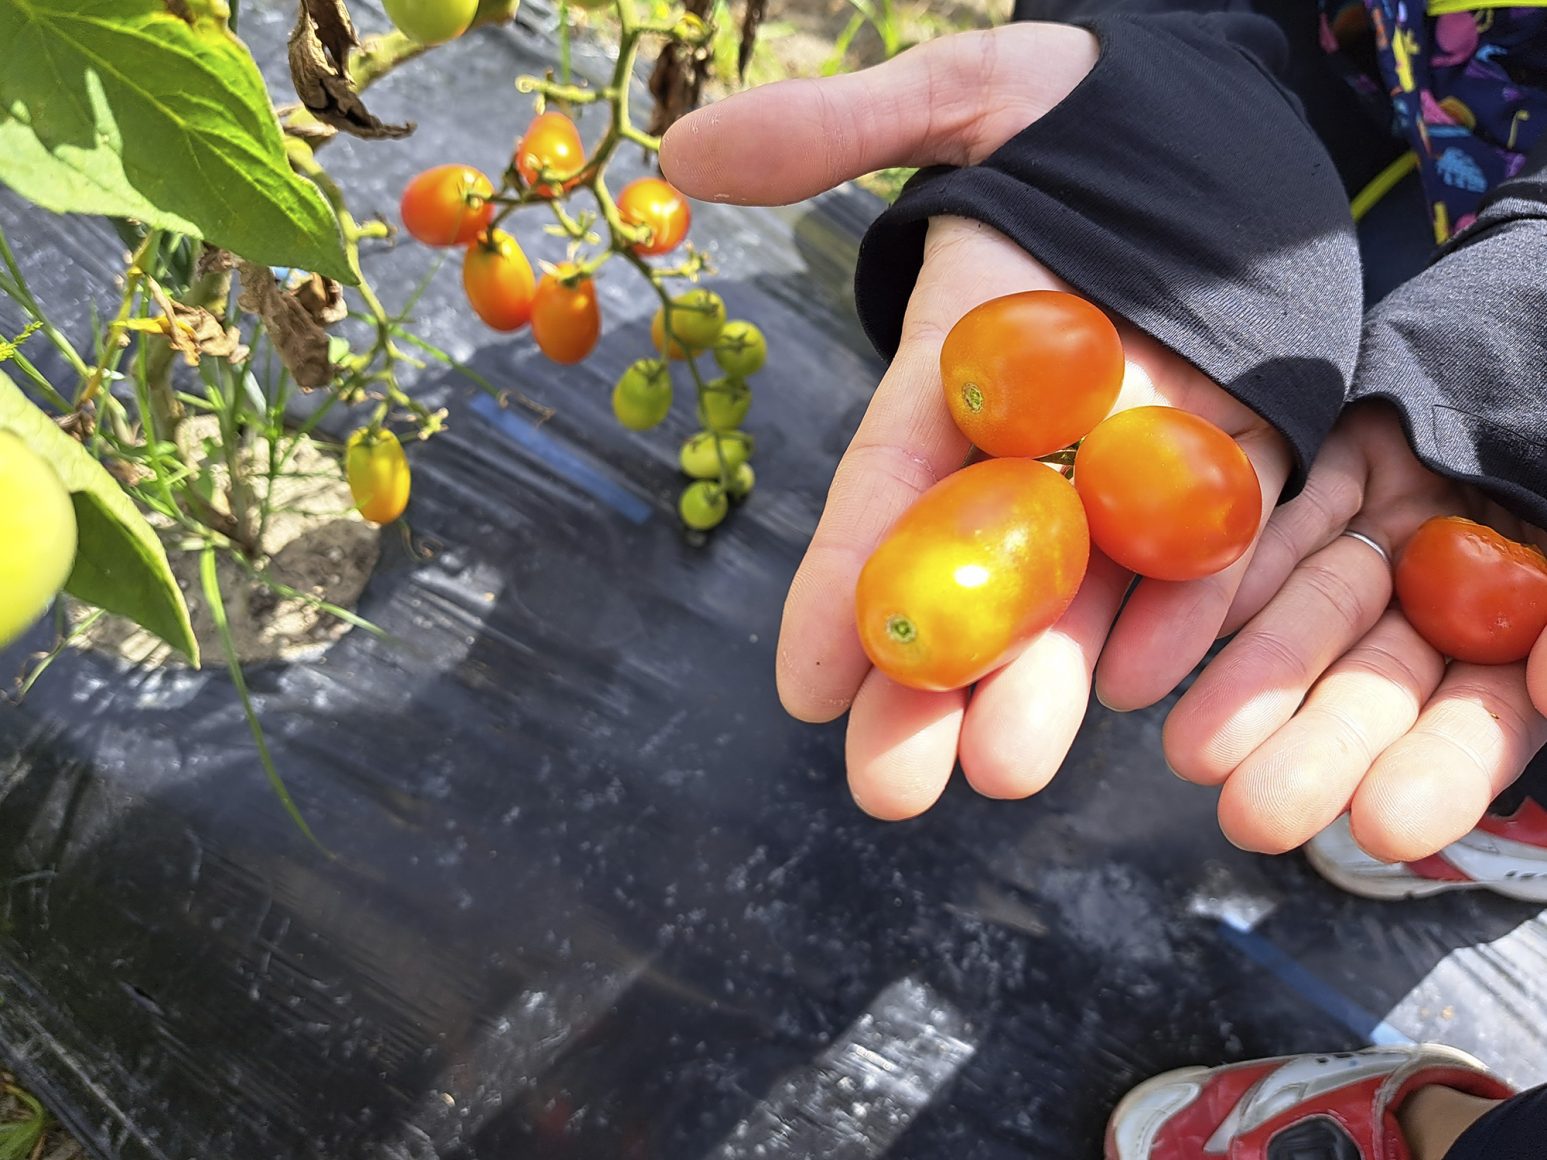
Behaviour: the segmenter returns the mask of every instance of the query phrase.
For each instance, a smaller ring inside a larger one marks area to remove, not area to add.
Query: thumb
[[[660,151],[661,170],[672,184],[698,200],[770,205],[790,204],[875,170],[898,166],[975,164],[1064,99],[1093,68],[1099,51],[1091,33],[1068,25],[1021,23],[994,30],[959,34],[924,43],[880,65],[857,73],[816,80],[784,81],[737,94],[682,118],[666,132]]]

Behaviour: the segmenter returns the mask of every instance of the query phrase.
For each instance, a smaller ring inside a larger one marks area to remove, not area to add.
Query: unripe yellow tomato
[[[0,429],[0,648],[16,639],[39,618],[71,574],[77,549],[77,525],[71,497],[54,469],[15,434]]]
[[[404,451],[396,435],[385,429],[360,428],[349,437],[346,456],[346,477],[357,508],[365,519],[377,524],[391,523],[399,517],[406,507],[410,495],[411,475]]]

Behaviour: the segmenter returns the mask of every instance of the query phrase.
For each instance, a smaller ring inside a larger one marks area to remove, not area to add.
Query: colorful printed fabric
[[[1439,243],[1472,222],[1481,199],[1492,186],[1518,172],[1526,155],[1547,126],[1547,0],[1532,6],[1507,7],[1443,0],[1320,0],[1322,47],[1336,55],[1351,83],[1412,147]]]

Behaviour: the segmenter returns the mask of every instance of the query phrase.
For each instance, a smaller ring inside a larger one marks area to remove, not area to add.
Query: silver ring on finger
[[[1367,546],[1379,555],[1388,568],[1393,564],[1388,550],[1376,540],[1366,534],[1350,529],[1345,529],[1340,535],[1353,539]]]

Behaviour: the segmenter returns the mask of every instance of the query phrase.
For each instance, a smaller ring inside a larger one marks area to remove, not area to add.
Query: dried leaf
[[[243,261],[238,265],[243,290],[237,303],[242,310],[258,315],[282,361],[300,387],[309,390],[328,385],[335,372],[329,354],[329,336],[296,297],[282,290],[272,272],[265,267]]]
[[[223,358],[233,362],[242,362],[249,351],[241,344],[238,330],[227,327],[207,309],[189,306],[171,299],[159,285],[152,281],[150,285],[151,295],[161,314],[153,318],[132,320],[126,324],[128,329],[159,335],[181,354],[188,366],[197,366],[203,356]]]
[[[293,83],[303,106],[315,117],[334,128],[365,139],[387,139],[404,137],[413,131],[413,124],[391,125],[383,122],[370,113],[345,72],[330,61],[309,8],[303,4],[289,42],[289,62]]]
[[[712,70],[712,53],[709,47],[683,44],[672,41],[663,47],[649,81],[649,90],[655,101],[648,133],[659,137],[676,121],[698,106],[704,85]],[[706,20],[713,5],[713,0],[686,0],[685,11]]]
[[[359,42],[349,14],[342,0],[302,0],[303,14],[310,17],[318,39],[334,69],[346,82],[350,81],[348,63],[350,52]]]
[[[342,285],[337,281],[312,273],[288,290],[303,307],[314,321],[324,327],[340,321],[348,316],[348,306],[344,299]]]

